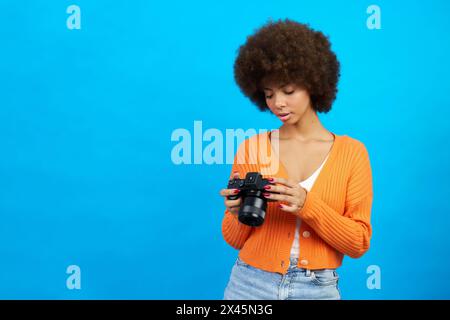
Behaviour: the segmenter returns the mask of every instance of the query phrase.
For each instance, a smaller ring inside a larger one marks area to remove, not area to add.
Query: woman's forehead
[[[271,82],[263,82],[263,86],[262,84],[263,89],[271,89],[269,90],[277,89],[281,89],[286,86],[290,85],[294,85],[295,84],[290,82],[284,81],[283,82],[277,81],[273,81]]]

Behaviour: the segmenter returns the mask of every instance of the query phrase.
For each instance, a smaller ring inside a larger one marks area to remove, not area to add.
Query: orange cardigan
[[[363,144],[357,140],[345,135],[341,136],[335,134],[335,139],[328,158],[312,188],[307,194],[304,206],[295,214],[285,212],[278,208],[277,202],[268,202],[264,224],[259,227],[250,227],[239,222],[236,217],[226,210],[222,223],[222,234],[228,244],[239,250],[239,257],[246,263],[262,270],[286,274],[289,265],[290,251],[294,239],[296,224],[296,215],[302,219],[299,235],[299,243],[300,251],[298,267],[310,269],[336,268],[341,265],[344,253],[353,258],[361,257],[369,248],[372,231],[370,221],[373,194],[371,169],[368,152]],[[230,178],[235,171],[239,172],[240,178],[244,178],[246,173],[252,171],[261,172],[265,179],[272,176],[288,178],[286,170],[276,156],[269,138],[271,133],[267,132],[252,136],[240,145],[236,154]],[[270,154],[272,170],[268,170],[267,160],[261,154]]]

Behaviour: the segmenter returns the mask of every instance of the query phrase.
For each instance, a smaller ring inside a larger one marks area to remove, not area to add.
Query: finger
[[[294,196],[298,194],[298,187],[290,188],[292,187],[287,187],[283,185],[267,185],[263,188],[266,190],[272,192],[276,192],[282,194]]]
[[[241,201],[240,197],[239,199],[233,200],[225,200],[225,206],[228,207],[233,207],[240,206],[241,202]]]
[[[300,211],[301,209],[302,208],[296,205],[279,204],[280,209],[286,212],[294,213]]]
[[[239,190],[237,189],[221,189],[220,191],[220,195],[222,196],[226,196],[235,195],[239,193]]]
[[[297,205],[299,204],[297,198],[292,196],[282,194],[264,193],[263,194],[263,195],[265,198],[277,201],[282,201],[286,202],[290,205]]]
[[[239,179],[239,172],[237,171],[233,171],[230,177],[230,180],[235,179]]]
[[[288,180],[284,178],[274,177],[269,180],[272,183],[277,183],[282,184],[289,187],[293,188],[297,186],[299,184],[292,180]]]
[[[239,211],[239,207],[228,207],[226,208],[228,212],[232,213],[234,215],[238,215]]]

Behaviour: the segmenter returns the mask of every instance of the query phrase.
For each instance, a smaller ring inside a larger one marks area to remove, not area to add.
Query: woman
[[[261,226],[253,227],[241,223],[237,218],[242,199],[228,200],[228,196],[239,193],[233,189],[223,189],[219,192],[224,198],[226,209],[222,224],[222,231],[225,241],[240,251],[224,294],[225,299],[341,299],[336,269],[341,265],[344,254],[357,259],[369,249],[372,231],[370,221],[373,194],[371,168],[367,149],[360,141],[345,135],[338,135],[327,130],[320,122],[316,112],[328,113],[336,96],[339,73],[339,63],[326,36],[306,25],[286,19],[275,22],[269,22],[247,38],[246,43],[240,47],[234,67],[236,81],[243,93],[263,111],[269,110],[283,122],[279,130],[253,136],[246,142],[265,141],[272,158],[277,165],[275,170],[266,170],[261,161],[254,161],[250,163],[249,159],[262,159],[260,149],[248,147],[251,143],[241,144],[236,155],[230,178],[244,178],[247,172],[253,171],[260,172],[274,184],[266,187],[265,197],[269,200],[264,222]],[[236,161],[239,157],[247,161]]]

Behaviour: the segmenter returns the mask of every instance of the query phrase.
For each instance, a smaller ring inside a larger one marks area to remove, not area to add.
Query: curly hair
[[[307,25],[286,19],[274,22],[270,20],[253,34],[247,37],[246,43],[239,47],[238,54],[234,64],[234,77],[243,94],[249,98],[262,111],[268,110],[263,89],[263,82],[268,80],[279,84],[293,83],[307,90],[310,97],[313,109],[318,112],[328,113],[337,94],[337,86],[340,73],[340,65],[328,39],[322,32],[314,30]]]

